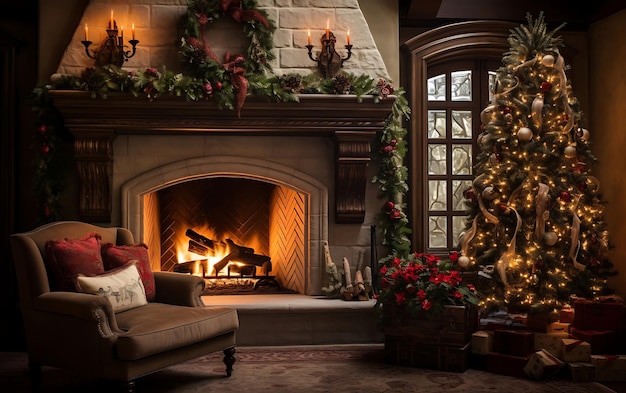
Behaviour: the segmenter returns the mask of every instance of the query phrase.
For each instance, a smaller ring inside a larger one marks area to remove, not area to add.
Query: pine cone
[[[302,76],[298,74],[292,74],[285,76],[282,80],[281,87],[286,91],[292,93],[302,93],[304,89],[302,85]]]
[[[333,80],[334,81],[333,86],[333,90],[335,94],[349,94],[350,92],[351,86],[351,82],[350,80],[347,76],[340,74],[336,76],[335,76]]]

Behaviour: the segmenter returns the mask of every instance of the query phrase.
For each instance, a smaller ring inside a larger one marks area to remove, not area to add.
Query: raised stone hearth
[[[256,295],[208,296],[202,297],[206,305],[226,305],[236,307],[239,316],[240,327],[237,333],[237,345],[244,346],[309,345],[383,343],[383,336],[374,307],[375,301],[351,301],[293,294],[278,294],[274,295]]]

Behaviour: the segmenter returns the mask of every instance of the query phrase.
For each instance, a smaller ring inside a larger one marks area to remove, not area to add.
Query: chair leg
[[[34,363],[28,362],[28,373],[31,383],[33,392],[39,392],[41,388],[42,380],[42,369],[41,365]]]
[[[233,367],[232,367],[236,360],[234,356],[234,355],[236,351],[235,347],[231,347],[224,350],[223,349],[224,356],[223,360],[226,365],[226,374],[229,378],[232,374]]]
[[[123,392],[128,393],[135,393],[135,389],[136,383],[133,379],[133,381],[128,381],[123,383],[122,390]]]

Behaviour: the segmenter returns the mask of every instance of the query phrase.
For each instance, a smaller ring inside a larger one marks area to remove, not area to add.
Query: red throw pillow
[[[154,277],[151,267],[149,258],[147,245],[143,243],[133,245],[117,246],[111,243],[107,243],[102,245],[101,249],[104,267],[107,271],[113,269],[120,267],[133,260],[137,261],[136,265],[143,283],[146,295],[147,301],[155,301],[156,289]]]
[[[104,269],[100,246],[101,235],[97,233],[91,233],[80,239],[76,240],[71,239],[55,240],[48,241],[45,246],[46,260],[48,268],[52,275],[53,280],[51,286],[53,290],[76,292],[76,279],[78,274],[91,275],[96,275],[104,273]]]

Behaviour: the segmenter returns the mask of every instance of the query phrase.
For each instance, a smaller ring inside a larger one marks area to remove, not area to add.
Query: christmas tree
[[[475,164],[473,186],[465,192],[468,208],[468,224],[461,238],[461,265],[479,272],[479,289],[486,308],[503,307],[523,311],[557,309],[570,302],[572,296],[593,298],[610,293],[606,280],[616,273],[606,255],[609,246],[608,233],[604,220],[599,181],[590,173],[595,159],[590,150],[590,132],[582,125],[583,115],[566,74],[567,66],[557,47],[562,46],[562,38],[554,35],[564,24],[549,32],[541,13],[535,21],[528,15],[528,24],[512,29],[508,41],[510,48],[503,56],[501,67],[497,71],[492,100],[481,113],[481,134],[476,138],[479,149]]]

